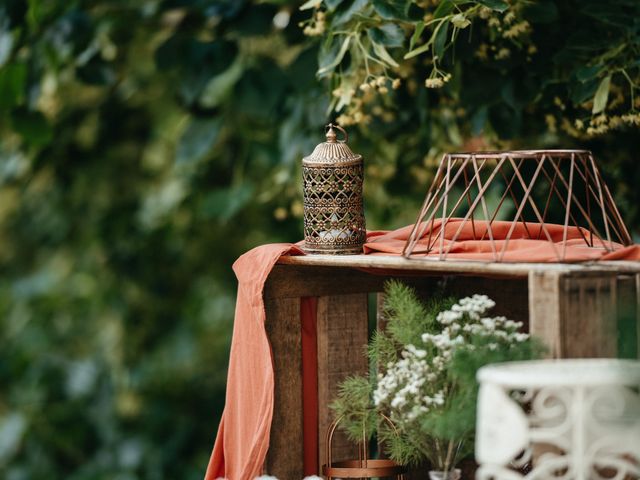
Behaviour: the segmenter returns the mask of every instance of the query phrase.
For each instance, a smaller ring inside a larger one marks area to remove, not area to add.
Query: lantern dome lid
[[[303,163],[308,165],[311,164],[325,165],[336,164],[349,164],[361,162],[362,156],[353,152],[347,145],[348,135],[342,127],[331,123],[326,126],[326,141],[318,144],[310,155],[303,158]],[[334,127],[344,134],[344,140],[338,140]]]

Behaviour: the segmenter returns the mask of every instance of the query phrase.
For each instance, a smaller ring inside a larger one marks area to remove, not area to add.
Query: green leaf
[[[0,67],[2,67],[9,59],[14,43],[14,38],[12,32],[4,29],[0,25]]]
[[[22,63],[13,63],[0,68],[0,108],[8,109],[21,104],[24,98],[25,92],[27,73],[26,65]]]
[[[454,7],[454,3],[450,0],[445,0],[440,2],[433,14],[433,18],[436,19],[444,17],[448,15],[453,11]]]
[[[602,80],[599,85],[594,97],[592,113],[597,114],[605,110],[607,104],[610,88],[611,78],[611,74]]]
[[[532,23],[544,24],[556,21],[558,17],[558,9],[555,2],[551,0],[539,0],[525,6],[523,10],[523,14],[526,19]]]
[[[242,9],[238,17],[237,21],[229,25],[230,29],[237,35],[244,36],[257,36],[268,35],[271,31],[273,27],[273,18],[278,11],[276,6],[268,4],[268,2],[262,2],[253,5],[249,8]]]
[[[334,70],[336,66],[340,64],[349,47],[352,36],[346,36],[341,45],[333,39],[330,43],[332,45],[329,49],[329,51],[323,53],[322,48],[320,54],[319,63],[320,67],[317,73],[320,77],[324,76]],[[333,53],[338,45],[340,45],[337,52]]]
[[[181,164],[193,163],[199,161],[210,151],[217,139],[221,129],[222,123],[220,117],[201,119],[203,118],[192,117],[178,144],[176,152],[176,163]]]
[[[362,11],[369,4],[368,0],[353,0],[349,6],[343,10],[342,7],[337,10],[332,22],[334,27],[342,25],[350,21],[354,16]]]
[[[449,26],[450,21],[444,21],[440,26],[435,36],[434,43],[434,54],[441,60],[445,49],[447,39]]]
[[[409,59],[428,51],[432,42],[430,41],[421,46],[405,54],[404,59]]]
[[[3,462],[7,459],[11,460],[12,458],[19,449],[24,437],[28,430],[28,418],[20,412],[8,410],[11,413],[5,414],[0,418],[0,437],[2,441],[0,444],[0,458]]]
[[[598,74],[602,68],[602,65],[597,65],[593,66],[585,66],[578,69],[575,73],[576,77],[580,82],[584,82],[594,78],[598,76]]]
[[[78,79],[87,84],[102,86],[113,84],[116,80],[116,76],[109,64],[96,57],[85,64],[77,68],[76,74]]]
[[[611,1],[612,2],[582,2],[581,5],[580,13],[591,17],[597,21],[617,27],[626,29],[630,33],[635,33],[637,30],[637,14],[630,14],[629,10]],[[637,13],[637,2],[635,6]]]
[[[508,9],[509,5],[506,1],[502,0],[478,0],[478,4],[479,3],[491,9],[502,13]]]
[[[441,58],[446,45],[447,35],[450,21],[442,19],[436,26],[430,38],[426,43],[415,49],[408,52],[404,57],[404,59],[409,59],[425,52],[429,50],[433,44],[435,50],[434,54]]]
[[[28,3],[29,5],[27,13],[27,19],[30,26],[33,30],[39,25],[43,18],[45,9],[43,5],[41,0],[29,0]]]
[[[368,33],[372,41],[391,48],[403,46],[404,38],[404,32],[398,25],[390,23],[386,23],[377,28],[370,29]]]
[[[506,104],[514,110],[518,108],[517,103],[515,96],[514,83],[510,79],[503,82],[500,90],[502,98]]]
[[[183,34],[174,34],[157,48],[154,54],[156,65],[161,70],[178,70],[183,74],[204,75],[208,78],[225,70],[235,57],[237,52],[237,47],[235,43],[221,40],[206,42],[196,40],[191,36]]]
[[[223,188],[218,189],[210,193],[204,198],[201,210],[204,217],[218,219],[225,222],[231,219],[244,207],[250,202],[253,197],[254,189],[253,184],[244,181],[242,184],[236,186]]]
[[[230,97],[230,93],[234,86],[242,76],[244,69],[242,62],[238,56],[233,64],[225,71],[209,80],[202,92],[199,99],[199,103],[202,107],[209,108],[217,106],[224,100]]]
[[[389,65],[393,67],[399,67],[398,63],[392,58],[383,45],[377,43],[372,41],[373,48],[376,55],[382,60]]]
[[[470,120],[471,126],[471,131],[473,135],[480,135],[483,131],[486,123],[488,119],[488,109],[486,105],[483,105],[473,114]]]
[[[273,61],[263,60],[258,64],[246,70],[233,89],[233,97],[230,101],[230,107],[228,111],[234,114],[241,113],[254,119],[258,118],[271,119],[276,110],[286,98],[285,92],[289,87],[290,81],[280,67]]]
[[[419,39],[425,27],[425,23],[422,21],[420,21],[416,23],[414,32],[412,36],[411,35],[409,50],[413,50],[415,44]]]
[[[21,109],[12,113],[11,119],[13,128],[27,143],[38,146],[44,145],[50,142],[53,136],[53,132],[51,127],[42,113],[37,111],[30,111]]]
[[[570,94],[570,98],[574,105],[578,105],[592,99],[598,87],[599,82],[596,77],[582,82],[577,81],[571,85]]]
[[[237,43],[220,40],[205,42],[193,39],[191,35],[181,34],[175,34],[162,44],[154,54],[158,70],[170,72],[175,77],[174,81],[181,99],[186,105],[193,105],[198,99],[203,90],[207,85],[211,78],[224,72],[235,59],[237,51]]]
[[[411,2],[410,0],[373,0],[373,6],[376,12],[384,19],[391,20],[395,19],[402,20],[406,20]]]

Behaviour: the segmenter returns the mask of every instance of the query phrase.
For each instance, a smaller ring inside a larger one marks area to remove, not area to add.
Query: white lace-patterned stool
[[[579,360],[554,360],[506,363],[487,366],[477,373],[481,385],[478,404],[476,459],[480,466],[476,476],[477,480],[559,479],[566,480],[623,480],[640,479],[640,362],[627,360],[583,359]]]

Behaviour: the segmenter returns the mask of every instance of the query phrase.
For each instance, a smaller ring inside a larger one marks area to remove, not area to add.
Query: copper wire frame
[[[634,243],[590,150],[520,150],[501,152],[475,152],[444,154],[402,253],[405,258],[416,258],[416,254],[426,255],[433,252],[437,244],[438,260],[446,260],[454,243],[466,225],[470,224],[474,240],[489,240],[491,247],[493,262],[503,261],[517,223],[521,221],[529,239],[546,239],[551,245],[558,261],[563,262],[566,257],[568,231],[570,227],[577,227],[587,247],[604,249],[607,253]],[[558,244],[553,241],[548,229],[548,215],[554,201],[559,202],[563,209],[563,241]],[[498,215],[512,208],[516,210],[501,248],[497,246],[492,227]],[[447,248],[445,248],[445,228],[466,200],[466,211]],[[490,216],[489,192],[500,184],[500,179],[505,183],[496,207]],[[537,203],[532,191],[540,186],[549,188],[542,209]],[[476,224],[480,220],[487,227],[482,235],[476,233]],[[428,232],[426,250],[422,245],[416,253],[418,243]],[[534,170],[531,174],[526,172],[530,164]],[[525,206],[533,215],[526,216]],[[518,185],[523,193],[517,196]],[[441,223],[434,228],[437,219]],[[506,201],[508,196],[512,204]]]
[[[334,462],[332,458],[332,449],[333,437],[336,429],[344,417],[340,416],[329,426],[326,436],[326,462],[322,467],[322,473],[326,476],[327,480],[347,478],[357,478],[361,479],[374,478],[395,477],[400,480],[404,480],[404,473],[406,473],[406,468],[388,459],[369,459],[365,426],[363,423],[362,442],[358,442],[358,459],[343,460]],[[385,415],[380,413],[381,418],[391,427],[397,436],[398,432],[393,422]]]

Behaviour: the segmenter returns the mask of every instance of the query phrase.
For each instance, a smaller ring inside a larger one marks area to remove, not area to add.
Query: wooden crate
[[[332,417],[327,405],[335,395],[338,383],[349,374],[366,373],[369,369],[362,350],[368,339],[368,293],[382,291],[385,280],[392,278],[403,280],[426,296],[444,283],[446,292],[459,297],[482,292],[497,302],[494,312],[524,322],[528,331],[546,342],[551,356],[557,358],[598,357],[616,357],[618,345],[617,313],[623,304],[632,306],[636,324],[635,341],[639,343],[638,294],[640,283],[640,262],[601,262],[589,264],[516,264],[457,261],[412,260],[388,256],[317,256],[283,257],[272,271],[265,286],[266,326],[273,352],[275,373],[275,405],[270,445],[264,471],[283,480],[303,479],[303,457],[300,298],[308,296],[318,297],[317,325],[319,418],[319,458],[322,465],[325,453],[324,436]],[[352,457],[356,454],[351,444],[340,434],[334,443],[335,459]]]

